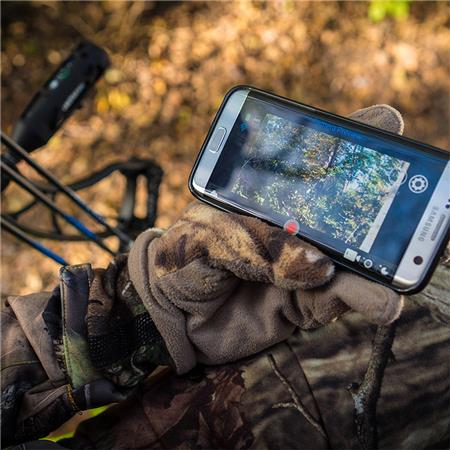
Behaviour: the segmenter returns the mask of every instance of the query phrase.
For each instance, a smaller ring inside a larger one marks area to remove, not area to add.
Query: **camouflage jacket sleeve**
[[[44,435],[74,414],[77,409],[70,399],[71,392],[65,374],[58,363],[51,338],[44,330],[46,326],[42,317],[42,313],[52,296],[49,292],[19,297],[10,297],[3,302],[1,319],[2,329],[2,344],[1,359],[2,375],[1,379],[2,445],[10,445],[38,435],[34,432],[38,430],[40,434]]]
[[[63,267],[60,276],[60,285],[51,293],[41,293],[24,296],[11,296],[2,302],[1,388],[2,434],[2,447],[45,436],[79,411],[125,399],[142,380],[158,365],[170,363],[164,344],[129,280],[125,257],[117,257],[106,270],[93,269],[88,265]]]

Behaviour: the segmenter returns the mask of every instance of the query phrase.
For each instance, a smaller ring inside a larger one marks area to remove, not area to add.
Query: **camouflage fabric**
[[[127,401],[80,425],[74,437],[60,442],[62,446],[72,449],[120,450],[125,449],[217,449],[221,448],[288,449],[361,449],[356,433],[355,404],[349,391],[350,385],[361,382],[371,355],[371,347],[376,327],[368,324],[356,313],[350,313],[334,323],[313,331],[298,331],[285,341],[259,354],[235,363],[204,368],[179,377],[172,373],[164,373],[150,379]],[[426,449],[449,448],[450,389],[449,365],[450,357],[450,326],[433,318],[429,309],[418,305],[436,291],[436,281],[424,293],[409,300],[397,326],[397,334],[385,373],[377,411],[379,449]],[[440,289],[440,301],[450,306],[450,301],[441,295],[449,290],[449,270],[441,267],[434,278],[446,289]]]
[[[1,360],[1,405],[2,419],[1,423],[2,445],[5,446],[31,438],[45,435],[75,414],[76,410],[69,400],[67,386],[68,381],[64,372],[59,366],[53,350],[53,343],[48,333],[35,332],[46,328],[41,314],[51,297],[51,293],[41,293],[22,297],[12,297],[2,302],[1,317],[2,321]],[[27,320],[23,322],[17,319],[25,307],[27,311]]]
[[[117,257],[106,270],[93,269],[88,265],[63,267],[60,274],[61,284],[51,293],[41,293],[7,298],[2,303],[1,381],[2,445],[9,445],[44,436],[55,429],[79,411],[123,400],[150,373],[159,365],[170,363],[170,359],[160,336],[129,281],[125,257]]]

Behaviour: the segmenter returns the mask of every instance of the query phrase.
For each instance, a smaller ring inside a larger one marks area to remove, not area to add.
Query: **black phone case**
[[[396,142],[412,145],[427,153],[442,155],[450,160],[448,153],[436,147],[387,131],[313,107],[247,85],[237,85],[227,92],[207,134],[189,177],[188,185],[191,192],[195,198],[224,211],[250,215],[244,211],[210,197],[203,196],[200,192],[196,191],[193,185],[193,178],[202,155],[211,136],[219,118],[228,99],[235,91],[243,89],[249,90],[252,95],[257,98],[270,98],[273,103],[284,106],[288,105],[298,110],[307,112],[322,119],[328,120],[335,124],[360,131],[364,131],[376,136],[387,137]],[[370,280],[377,282],[394,290],[399,293],[411,295],[422,291],[430,280],[450,237],[450,226],[447,225],[446,235],[439,248],[423,279],[416,285],[406,289],[401,289],[389,283],[380,275],[367,271],[362,267],[356,264],[352,264],[341,255],[337,253],[333,254],[328,248],[299,234],[298,237],[317,247],[339,265],[355,272]],[[280,226],[273,222],[265,221],[270,225]]]

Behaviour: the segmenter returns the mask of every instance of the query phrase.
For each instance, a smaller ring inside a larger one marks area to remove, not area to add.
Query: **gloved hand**
[[[131,250],[128,263],[130,278],[160,333],[179,373],[187,372],[198,362],[209,364],[225,363],[253,354],[283,340],[297,328],[311,329],[332,321],[351,308],[361,313],[370,323],[387,324],[398,317],[402,308],[402,298],[390,289],[343,270],[336,270],[329,259],[312,246],[276,227],[270,226],[257,219],[226,212],[195,202],[167,232],[151,229],[140,235]],[[379,105],[354,112],[352,118],[398,133],[403,131],[403,122],[399,113],[389,106]]]

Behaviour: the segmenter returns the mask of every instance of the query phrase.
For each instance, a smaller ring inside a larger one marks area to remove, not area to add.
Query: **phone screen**
[[[332,124],[313,115],[256,98],[249,94],[222,150],[217,163],[206,185],[206,192],[284,227],[289,232],[302,235],[325,246],[346,259],[362,265],[365,269],[377,272],[387,279],[392,278],[447,163],[445,158],[412,150],[401,144]]]

